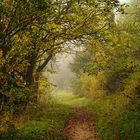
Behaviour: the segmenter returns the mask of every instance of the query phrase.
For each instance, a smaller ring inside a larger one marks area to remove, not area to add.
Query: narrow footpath
[[[95,124],[91,121],[90,117],[90,113],[85,109],[80,107],[74,107],[74,112],[75,112],[71,119],[69,120],[64,129],[65,136],[65,140],[99,140],[95,126]]]

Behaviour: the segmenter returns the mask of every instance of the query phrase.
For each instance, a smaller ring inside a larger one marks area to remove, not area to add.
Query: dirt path
[[[90,115],[88,111],[87,110],[80,107],[74,107],[75,114],[74,115],[68,122],[64,130],[65,134],[66,140],[99,140],[97,136],[97,135],[94,123],[90,120]]]

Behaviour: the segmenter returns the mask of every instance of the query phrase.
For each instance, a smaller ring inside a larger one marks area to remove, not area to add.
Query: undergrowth
[[[58,93],[58,97],[60,100],[60,102],[63,101],[63,103],[70,105],[74,105],[72,106],[78,105],[82,107],[87,108],[91,113],[91,117],[95,123],[97,128],[98,133],[100,140],[139,140],[140,138],[140,113],[139,106],[136,105],[134,101],[123,95],[119,94],[112,95],[100,98],[94,100],[88,99],[85,97],[80,97],[70,94],[65,93],[61,93],[59,94]],[[65,100],[63,99],[64,95],[66,97]],[[54,96],[56,96],[57,99],[57,95]],[[60,95],[61,95],[60,98],[59,95]]]
[[[52,92],[50,103],[47,105],[41,106],[38,108],[36,108],[36,111],[30,120],[29,120],[23,124],[18,124],[16,125],[17,129],[15,131],[9,129],[9,131],[0,134],[0,140],[64,140],[64,138],[63,129],[66,123],[72,115],[73,113],[73,106],[81,106],[88,109],[91,113],[91,117],[95,123],[97,128],[98,134],[100,138],[100,140],[139,140],[140,138],[140,114],[139,107],[133,106],[133,108],[132,109],[132,104],[128,98],[122,95],[114,95],[101,98],[95,100],[91,100],[84,97],[79,97],[69,93],[63,92],[57,92],[53,93]],[[31,114],[33,114],[32,111]]]
[[[23,124],[16,124],[17,127],[16,128],[14,131],[9,129],[9,130],[4,132],[0,134],[0,140],[63,140],[64,138],[63,129],[65,124],[72,114],[73,112],[72,107],[61,102],[57,102],[56,98],[55,97],[50,100],[51,104],[47,105],[48,104],[36,108],[36,111],[32,117],[32,118]]]
[[[130,102],[128,98],[123,96],[124,95],[111,95],[113,96],[109,96],[102,99],[95,100],[94,102],[92,101],[86,106],[90,111],[92,114],[93,120],[95,121],[98,133],[101,140],[139,140],[140,138],[140,110],[139,112],[138,108],[131,108]]]

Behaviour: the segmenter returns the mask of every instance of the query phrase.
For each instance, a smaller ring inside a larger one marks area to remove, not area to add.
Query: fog
[[[49,79],[47,80],[54,85],[55,89],[62,90],[70,90],[70,87],[71,81],[74,76],[74,75],[71,71],[69,66],[72,62],[75,55],[76,54],[69,54],[63,53],[65,54],[61,54],[57,55],[56,60],[57,61],[51,62],[53,63],[49,65],[53,65],[48,68],[50,69],[54,72],[52,73],[50,73],[46,71],[42,74]]]
[[[56,56],[56,61],[54,62],[52,62],[52,69],[50,66],[49,69],[51,69],[55,72],[54,73],[50,73],[46,71],[42,74],[48,79],[48,81],[54,85],[55,85],[55,89],[64,90],[70,90],[71,80],[73,79],[74,75],[71,71],[69,65],[71,62],[72,64],[73,59],[75,55],[76,54],[69,54],[63,53],[65,54],[60,54]],[[127,3],[130,1],[128,0],[120,0],[120,1],[122,4]],[[116,19],[118,19],[122,16],[119,14],[117,16],[116,14]]]

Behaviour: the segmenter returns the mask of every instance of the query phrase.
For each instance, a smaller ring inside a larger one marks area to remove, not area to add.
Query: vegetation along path
[[[75,114],[73,116],[68,122],[64,130],[65,134],[66,140],[99,140],[97,136],[97,133],[95,128],[95,124],[90,120],[90,116],[89,112],[85,109],[81,108],[83,107],[76,106],[75,108],[74,106],[74,110]]]

